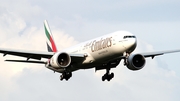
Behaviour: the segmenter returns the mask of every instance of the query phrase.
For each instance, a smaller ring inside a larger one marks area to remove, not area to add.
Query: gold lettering
[[[111,47],[112,43],[111,37],[112,38],[111,36],[109,39],[108,37],[108,42],[107,47]]]
[[[112,46],[112,37],[109,37],[104,39],[102,38],[98,41],[94,40],[94,41],[90,43],[92,43],[91,46],[91,51],[93,52],[101,50]]]
[[[94,44],[96,41],[95,39],[92,43],[91,50],[92,52],[96,51],[94,49]]]

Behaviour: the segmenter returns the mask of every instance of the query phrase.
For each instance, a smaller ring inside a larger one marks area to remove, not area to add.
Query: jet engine
[[[131,70],[135,70],[133,71],[138,70],[139,70],[143,68],[145,64],[146,61],[143,55],[139,54],[134,54],[130,55],[127,59],[127,68]]]
[[[62,53],[58,52],[60,53],[55,53],[50,60],[49,64],[53,67],[58,68],[64,68],[69,66],[71,62],[71,57],[69,56],[70,55],[64,52]]]

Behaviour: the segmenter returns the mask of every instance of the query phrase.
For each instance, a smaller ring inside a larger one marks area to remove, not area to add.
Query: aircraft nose
[[[130,53],[134,51],[137,45],[137,41],[136,38],[132,38],[134,39],[128,39],[128,40],[125,45],[127,51],[126,52]]]

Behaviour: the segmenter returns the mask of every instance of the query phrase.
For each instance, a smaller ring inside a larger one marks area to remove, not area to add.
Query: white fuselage
[[[74,71],[80,69],[86,69],[95,67],[101,64],[107,63],[110,61],[115,60],[124,55],[124,53],[129,53],[133,52],[136,47],[137,41],[136,42],[136,37],[132,34],[126,31],[116,31],[118,32],[111,33],[94,39],[81,43],[69,48],[62,50],[61,51],[61,52],[65,52],[69,54],[85,54],[86,56],[86,57],[83,62],[71,68],[71,71]],[[64,69],[59,69],[58,73],[59,72],[63,72]]]

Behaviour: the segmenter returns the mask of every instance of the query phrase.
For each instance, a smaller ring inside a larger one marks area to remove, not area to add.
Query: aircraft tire
[[[106,81],[110,81],[114,76],[114,73],[112,73],[108,75],[106,79],[108,80]]]
[[[63,75],[60,75],[60,80],[62,81],[64,79]]]
[[[114,78],[114,73],[111,73],[110,75],[111,79]]]
[[[108,74],[104,74],[102,77],[102,81],[104,81],[108,78]]]

